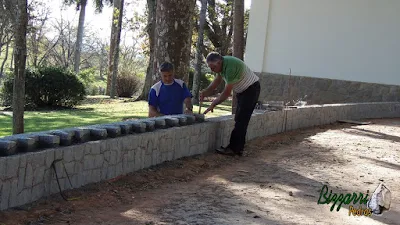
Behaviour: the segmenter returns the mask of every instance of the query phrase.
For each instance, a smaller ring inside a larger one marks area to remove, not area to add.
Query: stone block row
[[[121,122],[88,126],[41,132],[14,135],[6,137],[0,139],[0,157],[14,155],[20,153],[33,152],[45,149],[82,143],[95,140],[102,140],[108,138],[114,138],[125,135],[136,133],[150,132],[159,129],[164,129],[173,127],[177,127],[200,123],[205,121],[204,114],[181,115],[165,116],[161,117],[135,120],[129,120]]]

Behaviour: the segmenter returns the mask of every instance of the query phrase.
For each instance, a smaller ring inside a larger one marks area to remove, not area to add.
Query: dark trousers
[[[235,114],[235,125],[233,130],[231,133],[230,142],[229,146],[233,151],[238,152],[242,152],[244,148],[246,139],[247,128],[252,114],[258,100],[260,92],[260,84],[257,80],[257,82],[248,87],[244,92],[237,94],[237,106]]]

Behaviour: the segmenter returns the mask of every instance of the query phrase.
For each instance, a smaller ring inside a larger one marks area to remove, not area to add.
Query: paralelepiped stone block
[[[187,124],[190,125],[194,123],[195,123],[196,119],[197,118],[193,115],[183,115],[185,116],[187,120]]]
[[[120,127],[121,133],[121,135],[126,135],[134,132],[132,128],[132,125],[130,123],[123,122],[116,124]]]
[[[198,122],[204,122],[205,120],[205,115],[203,114],[194,114],[195,118],[195,121]]]
[[[187,117],[186,117],[183,115],[176,115],[178,116],[174,116],[173,118],[177,118],[179,120],[179,124],[180,126],[184,126],[187,125]]]
[[[42,148],[51,148],[58,147],[60,144],[60,137],[55,135],[47,134],[40,134],[38,135],[39,139],[39,147]]]
[[[30,152],[35,151],[35,150],[38,146],[38,138],[26,137],[21,137],[16,139],[18,152]]]
[[[129,123],[132,127],[132,131],[136,133],[142,133],[146,132],[147,125],[145,124],[147,123],[141,122],[136,121],[130,122],[130,121],[126,123]]]
[[[95,140],[99,140],[107,138],[107,130],[102,128],[96,128],[92,127],[91,129],[90,127],[90,133],[91,139]]]
[[[67,132],[70,131],[74,133],[73,138],[73,142],[80,143],[81,143],[85,142],[90,141],[91,133],[89,128],[81,127],[83,128],[79,128],[65,129]]]
[[[156,122],[153,120],[142,120],[141,122],[145,123],[146,125],[146,131],[154,131],[156,127]]]
[[[53,135],[59,136],[60,140],[60,145],[65,146],[71,145],[73,140],[74,132],[66,131],[56,130],[58,131],[53,131],[49,133]]]
[[[101,125],[103,126],[98,126],[99,128],[104,129],[107,131],[107,136],[113,138],[117,137],[121,135],[121,128],[119,126],[105,125]]]
[[[165,122],[168,128],[169,127],[175,127],[179,126],[179,119],[177,118],[171,117],[167,117],[165,118]]]
[[[165,118],[159,117],[161,118],[155,118],[149,119],[155,122],[155,128],[160,129],[162,129],[167,128],[167,124],[166,123]]]
[[[21,133],[23,134],[18,134],[10,136],[5,137],[1,139],[0,140],[5,140],[12,141],[16,142],[17,146],[16,147],[16,152],[21,152],[36,151],[37,146],[39,141],[39,134],[43,134],[41,133],[27,133],[29,134]]]
[[[0,140],[0,156],[8,156],[16,154],[17,150],[17,143],[15,141],[7,140]]]

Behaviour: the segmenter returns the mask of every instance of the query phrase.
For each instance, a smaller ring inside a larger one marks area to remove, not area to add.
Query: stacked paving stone
[[[68,189],[78,188],[84,185],[110,179],[164,162],[207,152],[228,143],[231,132],[234,126],[234,119],[232,115],[204,120],[204,115],[180,115],[136,120],[43,132],[15,135],[0,139],[0,150],[3,156],[0,160],[0,210],[22,205],[59,192]],[[250,121],[246,140],[296,129],[331,123],[341,119],[379,118],[400,117],[400,103],[367,103],[365,104],[342,104],[318,106],[307,106],[296,109],[288,109],[263,113],[254,113]]]
[[[41,132],[14,135],[0,139],[0,156],[8,156],[20,153],[33,152],[49,148],[53,148],[61,146],[67,146],[96,140],[100,140],[110,138],[114,138],[125,135],[137,133],[151,132],[157,129],[162,129],[190,125],[197,123],[205,122],[204,114],[184,115],[180,115],[166,116],[146,119],[132,120],[114,123],[89,126]]]

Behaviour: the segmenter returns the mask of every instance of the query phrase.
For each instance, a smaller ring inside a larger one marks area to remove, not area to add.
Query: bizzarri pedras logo
[[[370,216],[373,214],[378,215],[382,214],[385,210],[389,210],[391,202],[391,193],[389,189],[381,182],[370,197],[368,189],[366,193],[358,192],[360,193],[353,192],[352,194],[348,193],[333,193],[333,191],[329,189],[327,185],[323,185],[319,195],[318,204],[328,204],[332,203],[330,210],[331,211],[335,210],[334,209],[336,205],[337,207],[336,211],[339,211],[344,204],[349,206],[348,211],[349,209],[348,215],[359,216]],[[359,206],[356,206],[357,202]]]

